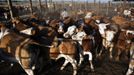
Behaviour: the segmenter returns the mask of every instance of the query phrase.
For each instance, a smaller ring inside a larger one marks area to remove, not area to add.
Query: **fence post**
[[[14,18],[13,10],[11,9],[13,9],[11,0],[7,0],[10,13],[10,14],[11,19],[15,19]]]
[[[126,0],[124,0],[123,4],[124,6],[124,10],[127,6],[126,5]]]
[[[40,13],[42,13],[42,9],[41,0],[39,0],[39,7]]]
[[[101,5],[100,0],[99,1],[98,6],[98,10],[97,15],[101,14],[100,13],[100,3]]]
[[[66,8],[65,7],[65,2],[66,1],[62,0],[63,5],[62,3],[62,9]]]
[[[54,12],[56,11],[56,7],[55,2],[53,2],[53,6]]]
[[[94,7],[96,4],[96,0],[94,0]]]
[[[107,4],[107,9],[106,16],[108,16],[109,15],[109,11],[111,3],[109,0]]]
[[[74,8],[73,9],[74,5],[73,2],[74,4],[73,0],[71,1],[72,5],[71,9],[73,10]]]
[[[29,0],[30,4],[30,11],[32,15],[33,13],[32,2],[32,0]]]
[[[50,12],[53,12],[53,7],[54,9],[53,4],[53,0],[50,0]]]
[[[88,11],[88,0],[86,0],[86,11]]]
[[[79,3],[81,11],[82,9],[82,4],[84,3],[80,2]],[[81,0],[79,0],[79,1],[80,1]]]
[[[45,0],[45,5],[46,11],[48,9],[48,5],[47,0]]]
[[[96,9],[98,8],[96,2],[96,0],[94,0],[94,7],[92,8],[94,11],[95,12],[98,14],[98,11]]]

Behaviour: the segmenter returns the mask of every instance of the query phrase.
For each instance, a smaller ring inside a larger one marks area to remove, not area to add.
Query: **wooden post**
[[[53,6],[54,12],[56,11],[56,7],[55,2],[53,2]]]
[[[98,7],[98,11],[97,15],[101,14],[100,13],[100,4],[101,4],[100,0],[99,0]]]
[[[15,18],[14,17],[13,10],[12,11],[13,7],[12,9],[12,4],[11,0],[7,0],[8,4],[8,5],[10,12],[11,19]]]
[[[107,6],[107,10],[106,14],[108,17],[109,13],[110,5],[111,5],[110,1],[108,1]]]
[[[63,4],[62,5],[62,9],[65,8],[65,4],[64,0],[62,0]]]
[[[94,8],[96,4],[96,0],[94,0]]]
[[[80,8],[82,11],[82,2],[79,1]]]
[[[30,11],[32,15],[33,13],[32,2],[32,0],[29,0],[30,4]]]
[[[72,4],[73,11],[76,11],[76,7],[75,0],[72,0],[73,6]]]
[[[41,14],[42,10],[41,0],[39,0],[39,3],[40,12]]]
[[[124,8],[126,7],[126,0],[123,1],[125,2],[123,2],[125,7]]]
[[[86,12],[86,1],[84,1],[84,9]]]
[[[45,0],[45,5],[46,9],[45,7],[46,11],[48,8],[48,3],[47,2],[49,1]]]
[[[91,9],[94,9],[95,12],[97,12],[96,8],[97,10],[96,0],[94,0],[94,7]]]
[[[88,9],[88,0],[86,0],[86,12]]]
[[[72,6],[71,8],[73,11],[74,7],[73,9],[74,5],[73,3],[75,2],[72,0],[71,3],[72,1]]]
[[[120,8],[122,5],[122,0],[120,0]]]
[[[52,8],[53,4],[52,6],[52,0],[49,0],[49,12],[52,12],[53,6]]]

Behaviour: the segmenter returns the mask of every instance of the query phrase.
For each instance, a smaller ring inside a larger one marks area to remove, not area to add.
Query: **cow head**
[[[127,41],[129,41],[126,43],[131,43],[134,38],[134,31],[132,30],[126,30]]]
[[[77,40],[80,44],[81,45],[82,45],[82,41],[83,39],[86,35],[87,34],[83,31],[78,32],[75,36],[74,34],[72,37],[73,40]]]
[[[88,12],[85,17],[87,19],[91,18],[93,14],[92,12]]]
[[[61,22],[59,22],[59,26],[58,31],[59,33],[63,33],[64,32],[63,27],[65,25]]]
[[[131,11],[129,10],[124,10],[123,13],[123,15],[127,16],[131,15]]]
[[[101,35],[103,35],[105,34],[105,29],[108,27],[105,27],[109,25],[109,23],[105,24],[106,23],[101,23],[99,24],[95,24],[99,27],[99,31]],[[103,37],[104,36],[102,36],[102,37]]]
[[[66,38],[70,38],[77,30],[76,26],[73,25],[73,26],[68,27],[67,32],[62,35]]]

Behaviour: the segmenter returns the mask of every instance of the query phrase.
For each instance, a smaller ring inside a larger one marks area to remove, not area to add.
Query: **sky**
[[[94,0],[72,0],[75,1],[83,1],[94,2]],[[101,1],[102,2],[106,2],[111,1],[113,0],[96,0],[96,2]],[[55,1],[64,1],[62,0],[52,0]],[[63,0],[66,1],[73,1],[71,0]]]
[[[72,0],[75,1],[83,1],[94,2],[94,0]],[[111,1],[113,0],[96,0],[96,2],[100,1],[101,2],[106,2]],[[29,1],[27,0],[10,0],[13,1]],[[51,0],[54,1],[64,1],[62,0]],[[63,0],[66,1],[73,1],[71,0]],[[31,0],[34,1],[39,1],[37,0]],[[0,0],[0,1],[4,1],[5,0]],[[44,1],[46,0],[42,0],[40,1]],[[50,0],[48,0],[48,1],[49,1]]]
[[[51,0],[53,1],[81,1],[86,2],[86,1],[90,2],[94,2],[94,0]],[[105,3],[109,1],[115,1],[113,0],[96,0],[96,2],[100,2],[99,1],[102,3]],[[10,0],[13,1],[30,1],[28,0]],[[7,1],[5,0],[0,0],[1,1]],[[39,1],[37,0],[31,0],[34,1]],[[45,0],[41,0],[41,1],[45,1]],[[47,0],[47,1],[51,1],[49,0]],[[134,1],[134,0],[133,0],[133,1]]]

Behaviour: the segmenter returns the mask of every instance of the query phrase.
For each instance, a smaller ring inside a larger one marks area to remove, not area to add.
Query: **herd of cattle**
[[[5,61],[11,62],[12,67],[14,62],[20,64],[22,68],[29,75],[43,75],[41,74],[44,70],[44,68],[47,63],[51,63],[52,65],[51,60],[57,61],[63,58],[64,58],[64,61],[60,67],[59,70],[64,70],[68,64],[69,63],[70,63],[73,69],[72,73],[73,75],[77,75],[79,72],[79,68],[82,64],[84,61],[88,61],[90,68],[91,72],[95,72],[96,70],[96,60],[102,60],[106,58],[110,61],[114,61],[119,62],[123,61],[127,62],[127,69],[125,72],[126,75],[130,75],[133,74],[134,68],[134,21],[127,18],[119,15],[114,16],[111,18],[99,15],[96,15],[92,12],[86,12],[88,13],[84,15],[86,16],[82,18],[75,19],[70,16],[68,16],[63,19],[50,19],[38,18],[38,14],[34,14],[30,17],[26,19],[16,18],[6,21],[5,23],[1,22],[0,25],[0,57],[1,62],[7,62]],[[105,57],[104,54],[105,54],[109,55]]]

